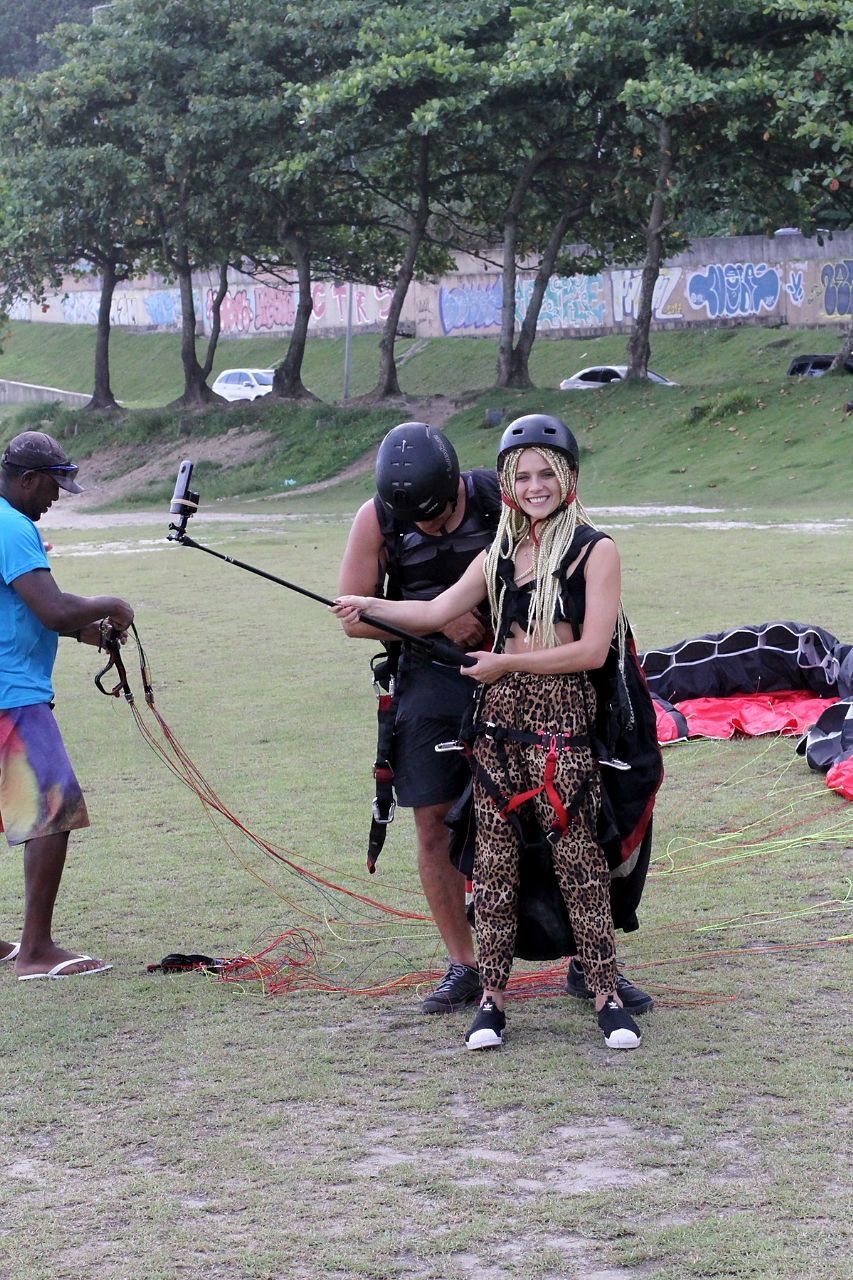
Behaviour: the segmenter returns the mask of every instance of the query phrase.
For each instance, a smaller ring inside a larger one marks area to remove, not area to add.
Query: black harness
[[[495,473],[480,468],[463,474],[466,507],[461,524],[441,541],[422,533],[413,524],[398,521],[377,498],[374,503],[386,554],[386,564],[378,566],[376,594],[392,599],[414,598],[430,599],[457,581],[466,567],[492,541],[501,513],[500,489]],[[394,793],[394,735],[399,694],[399,668],[403,646],[399,643],[387,643],[384,652],[371,658],[371,669],[377,701],[377,744],[373,770],[375,789],[368,842],[367,869],[373,873],[396,809]]]

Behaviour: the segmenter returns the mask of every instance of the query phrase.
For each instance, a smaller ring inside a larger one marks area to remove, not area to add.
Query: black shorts
[[[470,778],[470,767],[462,752],[435,752],[438,743],[457,739],[464,715],[477,689],[476,682],[459,674],[458,669],[428,662],[406,654],[401,661],[394,739],[394,787],[398,804],[409,808],[442,804],[455,800],[465,788]]]

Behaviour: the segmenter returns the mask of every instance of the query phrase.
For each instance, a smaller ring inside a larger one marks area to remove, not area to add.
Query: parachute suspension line
[[[784,912],[758,912],[748,913],[711,924],[696,927],[692,930],[697,934],[719,933],[735,929],[749,923],[773,924],[788,921],[833,914],[841,910],[853,910],[853,902],[850,897],[853,892],[853,882],[847,879],[847,891],[843,898],[829,900],[806,907]]]
[[[240,865],[310,923],[337,940],[369,942],[371,956],[360,972],[353,976],[351,963],[338,956],[325,961],[326,974],[320,970],[325,947],[313,929],[296,927],[277,931],[254,956],[241,955],[224,961],[214,977],[239,984],[257,982],[270,994],[295,988],[328,990],[360,994],[381,994],[399,987],[412,987],[428,979],[434,982],[441,973],[412,972],[400,945],[424,938],[417,926],[432,925],[431,917],[422,912],[392,907],[296,863],[291,851],[279,848],[252,831],[226,805],[189,756],[155,705],[148,665],[137,634],[133,632],[139,651],[147,706],[163,738],[156,735],[138,707],[124,679],[123,690],[141,737],[174,777],[197,796],[210,823]],[[323,899],[323,907],[313,912],[274,886],[246,862],[225,834],[230,823],[262,853],[286,868]],[[391,955],[408,967],[408,972],[387,981],[371,982],[364,980],[367,965],[376,965],[378,953],[380,961]],[[379,919],[356,915],[359,906],[379,915]],[[332,975],[346,971],[350,981],[334,981]],[[402,927],[388,933],[392,920]],[[384,944],[377,954],[375,943]]]
[[[135,703],[131,707],[135,722],[145,740],[154,752],[178,779],[197,796],[207,810],[217,813],[244,835],[264,853],[283,864],[297,875],[324,889],[344,895],[379,911],[402,919],[425,921],[430,919],[421,913],[406,911],[383,904],[368,896],[346,888],[304,868],[249,828],[225,805],[212,786],[193,762],[157,709],[152,695],[146,695],[146,700],[172,752],[171,756],[164,750],[147,725]]]

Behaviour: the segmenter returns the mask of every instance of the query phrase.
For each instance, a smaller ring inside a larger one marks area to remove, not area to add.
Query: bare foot
[[[22,949],[16,959],[15,971],[18,978],[46,977],[59,966],[59,972],[55,976],[69,977],[82,974],[102,972],[112,967],[102,960],[66,950],[53,944],[38,952],[26,952]]]

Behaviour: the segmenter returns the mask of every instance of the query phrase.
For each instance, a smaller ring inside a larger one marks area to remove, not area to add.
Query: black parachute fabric
[[[819,626],[794,622],[777,621],[743,626],[682,641],[670,647],[642,652],[640,659],[651,693],[671,703],[698,697],[722,697],[743,694],[792,690],[808,690],[822,697],[848,697],[853,695],[853,645],[845,644]]]
[[[798,753],[804,755],[811,768],[826,774],[836,763],[853,758],[853,698],[845,698],[827,708],[808,732],[802,736],[797,745]]]

